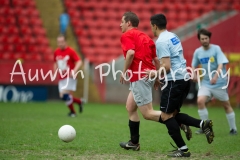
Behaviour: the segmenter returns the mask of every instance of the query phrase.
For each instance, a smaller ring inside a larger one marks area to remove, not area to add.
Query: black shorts
[[[162,91],[160,106],[160,110],[163,112],[168,113],[173,113],[176,109],[179,113],[183,102],[187,96],[189,92],[191,83],[190,81],[181,80],[177,80],[175,81],[171,81],[165,82],[163,83],[168,83],[167,85]]]

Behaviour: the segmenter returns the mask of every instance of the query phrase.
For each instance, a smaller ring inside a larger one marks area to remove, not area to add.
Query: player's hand
[[[193,82],[198,82],[197,77],[195,74],[192,79]]]
[[[145,70],[146,77],[147,81],[149,79],[153,79],[157,77],[157,71],[155,70],[147,70],[149,69]]]
[[[156,79],[154,85],[154,89],[157,90],[158,90],[159,86],[160,86],[164,83],[160,82],[160,80],[158,79]]]
[[[126,79],[125,81],[123,74],[121,74],[120,79],[120,83],[122,84],[126,83]]]
[[[216,84],[218,78],[219,77],[215,75],[211,80],[210,83],[213,84],[211,85]]]

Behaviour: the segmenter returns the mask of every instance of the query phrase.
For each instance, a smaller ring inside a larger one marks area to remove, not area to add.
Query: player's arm
[[[55,72],[56,71],[58,67],[56,59],[56,53],[54,51],[54,56],[53,54],[54,58],[53,71]]]
[[[156,68],[156,70],[159,70],[160,66],[160,62],[158,58],[159,57],[155,57],[154,60],[153,58],[154,64]]]
[[[156,43],[157,53],[157,55],[160,60],[159,59],[160,63],[160,66],[158,70],[157,71],[157,75],[158,77],[163,76],[164,76],[170,72],[171,67],[170,52],[168,45],[165,43],[159,42],[161,43]]]
[[[193,75],[192,80],[195,82],[197,82],[197,74],[195,73],[196,67],[192,66]]]
[[[128,69],[132,63],[134,57],[135,51],[133,50],[128,50],[126,54],[126,57],[124,65],[123,73],[125,74]]]
[[[135,51],[133,50],[128,50],[126,54],[125,62],[124,65],[123,74],[125,74],[125,77],[127,75],[126,72],[132,63],[134,57]],[[121,75],[120,79],[120,83],[122,83],[123,84],[125,80],[123,75]]]
[[[71,55],[72,53],[71,57],[72,56],[75,62],[75,67],[73,69],[74,74],[76,74],[80,68],[82,64],[82,62],[77,53],[73,50],[72,49]]]
[[[221,71],[223,67],[223,64],[218,64],[218,67],[215,74],[211,80],[210,82],[211,84],[215,84],[216,83]]]
[[[53,66],[53,71],[55,72],[57,69],[57,62],[55,62]]]
[[[171,65],[170,57],[164,57],[160,59],[160,69],[158,71],[159,76],[160,75],[164,75],[165,73],[163,72],[166,72],[166,74],[170,73]]]
[[[83,61],[80,60],[76,61],[75,66],[73,70],[74,73],[77,73],[80,68],[82,64],[82,62]]]
[[[224,54],[219,46],[216,48],[217,55],[217,59],[218,67],[215,74],[214,75],[210,82],[211,84],[215,84],[216,83],[222,69],[223,69],[225,63],[226,64],[229,62],[225,55]]]
[[[193,76],[192,74],[193,78],[191,79],[195,82],[198,82],[198,78],[196,73],[195,72],[196,69],[199,65],[199,61],[197,57],[197,51],[196,49],[193,55],[192,62],[191,66],[192,65]]]

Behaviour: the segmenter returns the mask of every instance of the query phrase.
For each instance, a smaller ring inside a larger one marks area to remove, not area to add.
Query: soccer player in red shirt
[[[129,121],[130,137],[131,139],[127,142],[121,142],[120,146],[125,149],[132,149],[137,151],[140,149],[139,138],[139,130],[140,120],[137,111],[138,107],[142,114],[145,119],[154,121],[158,122],[162,111],[157,111],[153,110],[152,103],[152,89],[155,81],[143,77],[147,76],[144,71],[148,69],[159,69],[160,64],[156,54],[156,49],[155,45],[153,41],[149,36],[142,32],[137,29],[139,22],[139,20],[136,14],[132,12],[126,12],[123,16],[120,26],[123,33],[121,37],[121,45],[125,59],[125,62],[122,77],[121,75],[120,82],[123,83],[128,79],[124,76],[126,72],[129,73],[128,76],[130,80],[130,91],[127,99],[126,106],[129,116]],[[154,86],[159,87],[159,81],[156,81]]]
[[[60,98],[64,101],[68,107],[70,111],[71,112],[67,115],[71,117],[75,117],[76,113],[73,106],[73,103],[77,103],[79,105],[79,109],[80,113],[83,111],[83,107],[81,99],[73,97],[73,92],[76,91],[77,81],[76,77],[74,77],[72,73],[76,74],[81,66],[82,62],[77,53],[71,48],[67,46],[66,40],[64,36],[62,35],[61,35],[57,37],[57,41],[58,47],[55,51],[54,54],[54,62],[55,60],[54,66],[54,70],[59,69],[59,81],[58,85]]]

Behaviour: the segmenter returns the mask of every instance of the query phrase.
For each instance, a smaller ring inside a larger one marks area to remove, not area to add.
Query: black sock
[[[164,122],[168,130],[168,132],[171,137],[177,146],[178,148],[182,147],[186,145],[181,135],[179,126],[177,122],[174,117],[171,118],[165,121]],[[184,149],[183,151],[188,151],[188,149]]]
[[[178,113],[175,117],[176,121],[179,123],[184,124],[189,126],[193,126],[197,128],[201,128],[200,127],[201,120],[194,118],[186,114],[182,113]]]
[[[139,130],[140,122],[138,122],[140,121],[136,122],[129,120],[129,126],[130,132],[131,142],[134,144],[138,144],[139,142],[139,138],[140,134],[139,136]]]

